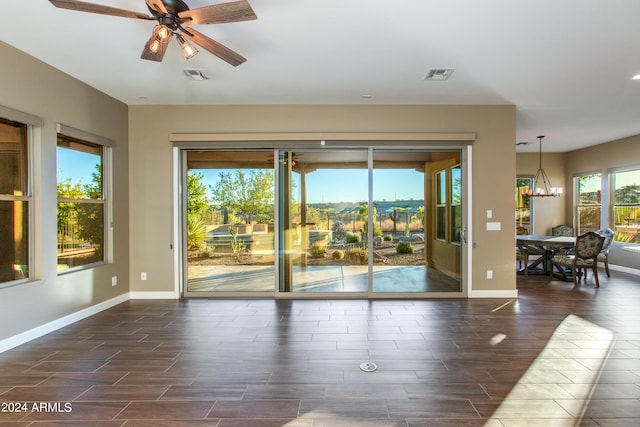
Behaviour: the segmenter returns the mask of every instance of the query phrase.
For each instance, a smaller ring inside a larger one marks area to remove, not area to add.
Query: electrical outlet
[[[116,286],[117,284],[117,276],[112,276],[112,278],[111,282],[112,286]]]
[[[141,272],[141,280],[147,280],[147,273],[145,272]]]
[[[487,271],[486,275],[487,279],[492,279],[493,277],[493,271],[491,270],[487,270]]]

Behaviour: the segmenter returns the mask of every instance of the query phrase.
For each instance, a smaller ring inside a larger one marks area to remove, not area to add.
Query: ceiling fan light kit
[[[191,10],[183,0],[145,0],[150,15],[82,1],[76,0],[48,0],[57,8],[143,20],[154,20],[158,22],[145,46],[141,55],[141,59],[159,62],[163,59],[167,47],[173,35],[177,37],[184,59],[193,58],[199,51],[194,45],[198,45],[233,66],[237,66],[246,61],[244,57],[207,36],[186,25],[197,25],[239,22],[258,19],[249,4],[246,0],[240,0],[201,7]]]
[[[198,50],[191,44],[183,38],[180,34],[176,34],[177,39],[180,44],[182,51],[182,56],[186,59],[190,59],[195,56],[198,52]]]

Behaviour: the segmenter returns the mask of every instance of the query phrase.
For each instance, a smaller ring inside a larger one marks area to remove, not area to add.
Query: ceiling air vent
[[[444,81],[448,79],[452,74],[456,70],[451,68],[432,68],[427,71],[424,80],[440,81]]]
[[[194,69],[185,69],[183,70],[188,79],[196,81],[200,81],[207,80],[210,78],[205,74],[204,74],[202,70]]]

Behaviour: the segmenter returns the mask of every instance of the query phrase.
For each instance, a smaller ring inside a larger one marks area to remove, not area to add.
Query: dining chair
[[[614,235],[615,235],[613,230],[609,228],[603,228],[597,231],[598,234],[605,237],[605,241],[604,242],[603,247],[598,256],[598,261],[603,262],[604,264],[607,277],[610,277],[608,262],[608,256],[609,250],[614,240]]]
[[[595,232],[587,232],[577,237],[574,248],[568,253],[555,255],[552,260],[553,264],[561,268],[571,269],[574,285],[577,286],[578,276],[586,280],[586,269],[592,269],[595,278],[596,287],[599,287],[599,282],[597,268],[598,257],[604,245],[605,237]],[[553,267],[551,270],[551,276],[553,276]],[[579,274],[583,270],[585,274]]]
[[[570,237],[574,236],[574,232],[573,227],[572,227],[568,225],[557,225],[559,226],[552,227],[552,235],[555,236],[565,236]]]

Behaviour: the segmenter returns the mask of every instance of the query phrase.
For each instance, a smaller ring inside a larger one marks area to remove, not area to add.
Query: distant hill
[[[408,212],[415,213],[419,207],[424,206],[424,200],[396,200],[394,201],[374,201],[374,206],[378,213],[391,212],[395,206],[395,208],[408,208]],[[350,211],[357,211],[361,205],[367,202],[339,202],[337,203],[310,203],[309,206],[318,209],[347,212]]]

